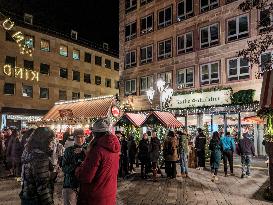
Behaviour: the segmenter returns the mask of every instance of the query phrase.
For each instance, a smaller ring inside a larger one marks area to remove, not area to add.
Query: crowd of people
[[[178,177],[189,178],[189,155],[195,156],[198,171],[203,170],[206,164],[206,157],[207,149],[210,149],[210,166],[213,182],[218,180],[218,171],[223,158],[225,176],[228,177],[228,162],[230,169],[230,175],[234,175],[233,168],[233,156],[235,152],[241,156],[242,168],[241,178],[249,177],[251,160],[255,153],[253,141],[248,133],[244,133],[243,138],[236,144],[229,132],[225,135],[214,131],[209,142],[201,127],[197,129],[197,135],[192,139],[185,130],[169,130],[162,140],[159,136],[156,129],[143,133],[141,140],[138,143],[132,133],[128,136],[118,130],[113,135],[110,131],[110,122],[104,118],[96,121],[93,126],[91,135],[87,137],[82,129],[76,129],[71,134],[69,129],[63,134],[63,139],[59,141],[55,134],[50,128],[44,127],[19,131],[15,129],[8,128],[0,132],[0,149],[1,159],[10,177],[15,177],[17,181],[21,182],[22,188],[20,195],[22,205],[48,205],[53,204],[54,185],[60,173],[63,173],[63,188],[62,192],[64,205],[87,205],[91,204],[104,205],[114,205],[116,201],[117,183],[117,177],[128,178],[137,172],[137,168],[140,163],[140,175],[142,179],[150,179],[158,182],[158,175],[172,179]],[[165,175],[161,169],[163,163],[165,167]],[[181,166],[177,174],[177,162]],[[189,147],[189,141],[193,141],[193,146]]]

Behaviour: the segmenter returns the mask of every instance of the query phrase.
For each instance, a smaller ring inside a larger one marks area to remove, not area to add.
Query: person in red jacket
[[[110,122],[105,118],[103,118],[98,120],[94,123],[92,131],[95,138],[90,145],[90,149],[84,161],[81,166],[76,169],[76,175],[78,178],[80,183],[80,187],[77,204],[80,205],[115,205],[116,203],[117,184],[117,180],[119,165],[119,160],[120,144],[118,138],[114,135],[109,132]]]

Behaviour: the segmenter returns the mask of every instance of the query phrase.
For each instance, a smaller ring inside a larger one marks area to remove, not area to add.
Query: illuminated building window
[[[101,83],[101,77],[99,76],[95,76],[95,83],[96,85],[100,85]]]
[[[179,89],[191,87],[193,87],[194,83],[194,67],[190,67],[190,68],[181,69],[177,71],[177,85]]]
[[[60,54],[62,56],[67,57],[68,55],[68,47],[64,45],[60,45],[59,55]]]
[[[98,56],[95,56],[95,64],[101,66],[102,66],[102,57]]]
[[[60,68],[60,73],[59,73],[61,78],[65,78],[68,79],[68,69],[64,68]]]
[[[243,38],[245,38],[249,36],[249,25],[248,19],[249,21],[248,15],[242,15],[228,20],[227,23],[227,39],[228,41],[237,40]]]
[[[201,85],[205,85],[210,84],[219,83],[219,62],[212,62],[214,63],[210,63],[201,65],[200,69]]]
[[[89,53],[85,52],[84,62],[91,63],[91,59],[92,55]]]
[[[114,63],[114,70],[119,71],[119,63],[115,62]]]
[[[72,92],[72,100],[76,100],[80,99],[80,92]]]
[[[161,78],[162,80],[166,82],[166,84],[170,84],[168,85],[172,86],[172,81],[173,83],[172,76],[172,72],[163,72],[165,73],[161,73],[157,74],[157,79]]]
[[[126,80],[125,83],[125,95],[136,95],[136,79],[132,79],[130,80]]]
[[[218,23],[216,24],[210,25],[206,27],[201,28],[200,31],[200,40],[201,48],[205,48],[219,44],[219,25]]]
[[[41,39],[40,45],[40,49],[43,51],[48,52],[50,51],[50,41],[48,40]]]
[[[49,99],[49,89],[48,88],[44,88],[40,87],[40,99]]]
[[[7,95],[14,95],[15,93],[15,84],[11,83],[5,83],[4,86],[4,94]]]
[[[80,51],[75,49],[73,51],[73,59],[76,60],[80,60]]]
[[[24,61],[24,67],[25,69],[34,70],[34,62],[33,61],[25,60]]]
[[[59,90],[59,100],[67,100],[67,94],[66,90]]]
[[[140,24],[140,32],[141,34],[145,34],[153,31],[153,14],[149,14],[151,15],[146,16],[142,18],[141,17]]]
[[[5,63],[6,64],[10,65],[13,69],[14,68],[16,67],[16,57],[6,56]]]
[[[91,75],[86,73],[84,73],[84,82],[90,84],[91,84]]]
[[[249,62],[245,59],[241,57],[242,58],[237,58],[229,59],[227,60],[228,76],[228,80],[230,81],[237,80],[248,79],[250,76],[249,66]]]
[[[24,37],[25,41],[25,45],[29,48],[34,48],[34,36],[26,35]]]
[[[23,83],[22,88],[22,96],[25,97],[31,97],[32,99],[33,95],[33,87],[28,85],[24,85]]]
[[[50,75],[50,65],[41,63],[40,66],[40,73],[46,75]]]
[[[146,77],[141,77],[140,80],[140,87],[141,95],[145,95],[147,90],[150,88],[153,88],[154,80],[153,81],[153,76],[144,76]]]
[[[136,21],[135,22],[129,23],[129,24],[125,26],[125,39],[126,41],[134,39],[137,35],[137,31],[135,30],[137,30],[137,26]]]
[[[171,58],[172,56],[172,39],[167,39],[169,40],[165,40],[158,43],[158,59],[160,60],[168,58]]]
[[[159,11],[158,12],[158,29],[166,27],[172,24],[172,6],[165,8]]]
[[[106,77],[105,82],[105,86],[111,88],[111,79],[107,79]]]
[[[193,50],[193,32],[189,32],[189,33],[184,34],[177,37],[177,55],[182,54],[190,52],[194,51]]]
[[[105,59],[105,68],[107,68],[111,69],[111,60],[107,59]]]
[[[73,74],[73,81],[81,82],[80,81],[80,72],[78,71],[73,70],[72,72]]]
[[[153,60],[153,45],[150,45],[140,48],[140,63],[143,64],[151,63]]]

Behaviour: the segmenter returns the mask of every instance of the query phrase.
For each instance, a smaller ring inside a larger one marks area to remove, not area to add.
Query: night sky
[[[118,27],[119,21],[118,16],[119,4],[119,0],[77,0],[73,1],[69,0],[0,0],[0,12],[2,8],[10,12],[23,16],[24,13],[28,13],[33,15],[33,24],[40,25],[43,27],[49,28],[69,35],[71,29],[78,31],[78,37],[86,39],[92,42],[100,43],[103,42],[109,43],[110,48],[112,48],[118,51],[118,34],[119,36]]]

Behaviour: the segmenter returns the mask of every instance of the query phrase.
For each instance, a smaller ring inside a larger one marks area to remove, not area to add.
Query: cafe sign
[[[169,108],[182,108],[199,107],[203,107],[221,105],[226,105],[231,104],[231,89],[226,89],[228,90],[220,90],[207,92],[203,92],[190,94],[181,95],[173,96],[169,105]]]
[[[31,81],[39,81],[39,72],[30,70],[23,68],[18,67],[12,68],[11,65],[7,65],[9,64],[5,65],[4,65],[3,69],[3,73],[8,76]]]

